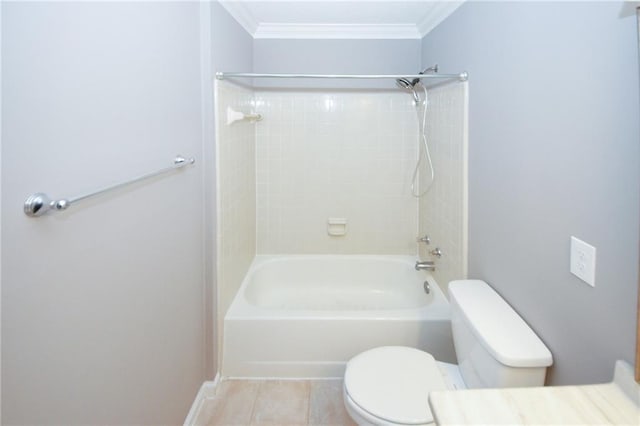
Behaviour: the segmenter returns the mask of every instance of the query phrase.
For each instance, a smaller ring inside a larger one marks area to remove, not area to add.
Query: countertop
[[[477,389],[432,392],[429,397],[429,403],[437,424],[441,426],[450,425],[504,424],[515,425],[566,425],[570,424],[589,425],[640,425],[640,385],[634,381],[632,368],[626,363],[619,361],[615,366],[614,379],[611,383],[588,385],[521,388]]]

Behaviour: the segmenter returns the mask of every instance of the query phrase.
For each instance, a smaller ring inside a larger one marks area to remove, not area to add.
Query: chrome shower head
[[[396,80],[396,85],[401,88],[406,90],[410,90],[412,93],[416,105],[420,103],[420,99],[415,89],[415,85],[421,80],[417,79],[417,78],[411,81],[410,81],[406,78],[399,78],[397,79]]]
[[[421,102],[420,98],[416,90],[415,86],[421,82],[420,78],[415,78],[409,82],[409,79],[405,77],[400,78],[396,79],[396,85],[401,88],[407,90],[411,91],[416,105],[419,105]],[[426,68],[418,73],[421,75],[424,74],[431,74],[438,73],[438,64],[434,64],[436,65]]]
[[[409,78],[402,77],[395,80],[397,86],[406,90],[415,90],[415,85],[421,82],[420,78],[415,78],[409,82]],[[429,74],[438,73],[438,66],[436,63],[436,65],[426,68],[418,73],[420,74]]]
[[[407,90],[412,90],[415,84],[417,83],[418,79],[414,79],[413,81],[410,81],[406,78],[399,78],[397,79],[396,80],[396,85],[401,88]]]

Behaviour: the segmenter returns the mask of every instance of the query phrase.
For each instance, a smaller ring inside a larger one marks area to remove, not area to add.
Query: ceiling
[[[416,1],[386,0],[388,1],[354,0],[341,1],[337,0],[312,1],[302,0],[229,0],[219,2],[255,39],[269,38],[318,39],[420,39],[456,10],[465,1],[432,1],[428,0]]]

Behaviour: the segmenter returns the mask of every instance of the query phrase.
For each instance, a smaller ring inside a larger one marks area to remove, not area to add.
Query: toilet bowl
[[[551,353],[524,321],[490,286],[479,280],[452,281],[448,287],[451,301],[452,330],[458,365],[437,362],[430,353],[418,349],[398,346],[379,347],[358,354],[347,363],[344,379],[343,391],[344,403],[348,413],[358,425],[432,425],[434,420],[428,404],[428,396],[431,391],[489,387],[512,387],[543,386],[547,367],[552,363]]]

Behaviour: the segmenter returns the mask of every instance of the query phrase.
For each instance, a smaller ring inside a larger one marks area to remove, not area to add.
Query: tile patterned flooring
[[[342,380],[223,380],[218,386],[215,397],[207,399],[203,405],[194,423],[199,426],[242,425],[294,426],[301,425],[328,426],[356,426],[344,409],[342,391]]]

